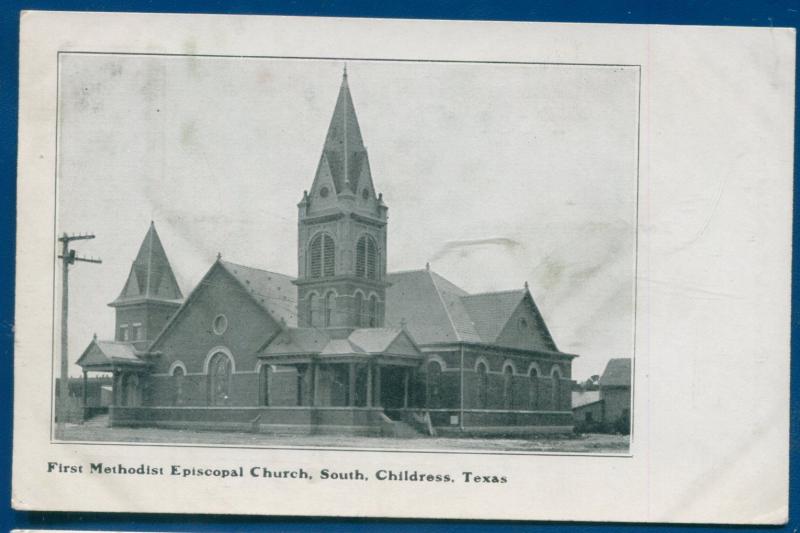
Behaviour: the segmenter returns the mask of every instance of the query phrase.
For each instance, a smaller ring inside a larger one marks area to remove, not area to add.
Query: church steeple
[[[348,74],[345,66],[336,101],[311,189],[305,192],[299,204],[298,237],[298,308],[301,325],[320,327],[366,327],[383,325],[383,303],[385,292],[387,207],[375,190],[368,158],[349,85]]]
[[[152,222],[139,248],[137,255],[132,264],[125,284],[119,296],[109,306],[116,308],[117,322],[115,340],[123,342],[133,342],[137,348],[143,349],[159,332],[169,318],[180,305],[183,296],[153,222]]]
[[[322,175],[329,172],[336,194],[349,193],[355,194],[359,189],[359,183],[362,171],[368,165],[367,156],[348,83],[347,71],[345,66],[337,99],[326,137],[322,155],[315,179],[315,185]]]
[[[117,306],[128,301],[146,299],[169,300],[180,300],[182,295],[156,229],[152,220],[149,228],[134,260],[126,283],[119,297],[110,305]]]

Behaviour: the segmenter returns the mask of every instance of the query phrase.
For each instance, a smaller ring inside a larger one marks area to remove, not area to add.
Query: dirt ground
[[[319,435],[305,436],[255,433],[240,433],[142,428],[110,428],[93,421],[83,425],[67,424],[64,440],[86,442],[164,443],[192,445],[223,445],[272,448],[297,447],[424,450],[528,452],[611,454],[628,454],[630,437],[622,435],[588,434],[565,437],[543,437],[522,439],[444,438],[426,437],[407,439]]]

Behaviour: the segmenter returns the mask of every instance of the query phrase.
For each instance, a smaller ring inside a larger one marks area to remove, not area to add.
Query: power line
[[[65,233],[57,239],[61,244],[61,254],[57,257],[62,260],[62,283],[61,336],[61,362],[59,388],[59,399],[60,413],[56,410],[57,428],[57,433],[60,438],[64,438],[65,420],[69,408],[68,345],[68,284],[69,266],[79,262],[98,263],[103,262],[98,258],[76,256],[76,250],[68,248],[71,241],[95,239],[95,234],[78,234],[69,235]]]

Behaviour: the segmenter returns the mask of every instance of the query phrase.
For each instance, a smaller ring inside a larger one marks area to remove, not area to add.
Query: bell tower
[[[155,338],[181,304],[183,297],[153,222],[152,221],[133,263],[124,287],[117,299],[107,305],[116,309],[115,341],[130,343],[138,350],[145,350]]]
[[[301,327],[382,327],[384,323],[387,248],[386,231],[388,209],[374,187],[366,148],[363,142],[348,83],[346,65],[339,92],[313,183],[298,205],[298,279],[294,282],[298,287],[298,322]]]

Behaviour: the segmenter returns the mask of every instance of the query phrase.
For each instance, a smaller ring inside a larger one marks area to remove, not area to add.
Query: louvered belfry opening
[[[310,278],[331,277],[335,276],[335,268],[334,264],[335,252],[335,247],[333,239],[329,234],[320,234],[315,237],[312,242],[310,248]]]
[[[373,239],[368,236],[362,236],[357,243],[356,264],[356,276],[373,280],[377,279],[378,261],[377,247]]]

